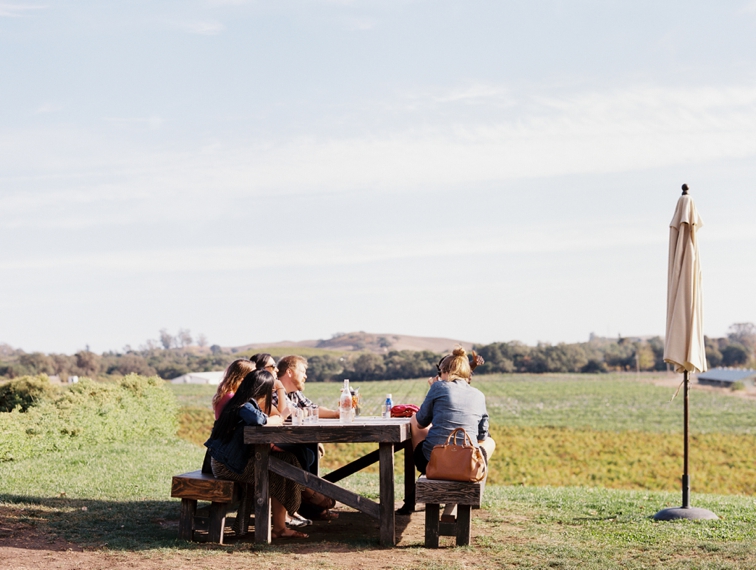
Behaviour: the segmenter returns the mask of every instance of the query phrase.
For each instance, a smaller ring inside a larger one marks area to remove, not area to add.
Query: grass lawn
[[[696,495],[695,505],[711,509],[722,517],[720,521],[657,523],[650,519],[656,510],[679,503],[679,493],[614,490],[590,487],[487,486],[484,508],[474,514],[474,547],[456,549],[440,559],[423,560],[422,538],[402,542],[391,554],[389,568],[474,568],[509,567],[532,568],[756,568],[756,509],[752,496]],[[63,539],[75,545],[104,552],[122,552],[157,558],[166,563],[179,557],[203,568],[223,552],[236,553],[235,564],[250,565],[263,553],[267,567],[287,564],[287,557],[302,548],[304,566],[319,559],[322,567],[354,567],[354,554],[378,549],[376,536],[331,536],[313,550],[307,542],[275,544],[258,549],[248,541],[225,546],[186,543],[176,540],[179,502],[168,497],[170,475],[193,467],[201,460],[201,450],[182,441],[172,441],[153,447],[108,445],[93,452],[69,452],[0,466],[0,512],[5,524],[16,523],[43,529],[46,536]],[[351,488],[374,497],[377,493],[377,475],[364,474],[350,479]]]
[[[473,516],[473,547],[432,551],[421,548],[422,537],[401,538],[398,549],[382,550],[377,545],[378,533],[357,537],[346,534],[327,534],[316,542],[280,542],[259,549],[246,540],[227,546],[192,544],[176,540],[179,502],[169,498],[170,476],[199,467],[204,448],[181,439],[167,439],[153,444],[110,444],[87,450],[60,452],[18,461],[0,463],[0,550],[4,528],[39,529],[44,536],[97,552],[126,566],[208,568],[244,567],[269,568],[293,564],[303,568],[422,568],[426,570],[488,568],[756,568],[756,501],[753,495],[756,404],[749,400],[707,392],[693,392],[692,426],[697,439],[692,447],[693,504],[717,512],[719,521],[656,523],[651,516],[662,508],[679,505],[682,443],[679,426],[682,415],[680,398],[669,404],[673,390],[633,381],[622,375],[596,376],[480,376],[474,382],[485,392],[499,448],[492,464],[492,482],[487,487],[484,507]],[[193,430],[192,423],[208,415],[213,386],[171,386],[186,414],[181,433],[189,440],[207,437],[207,425]],[[359,383],[367,414],[374,414],[388,391],[398,403],[420,403],[428,386],[420,381]],[[344,481],[350,487],[373,498],[378,494],[377,474],[363,472]],[[311,384],[306,393],[321,405],[334,405],[339,387],[335,384]],[[729,469],[715,484],[722,490],[705,494],[708,461]],[[337,464],[360,452],[352,446],[331,447],[327,455]],[[647,455],[660,464],[657,475],[644,460]],[[730,489],[734,479],[751,485]]]

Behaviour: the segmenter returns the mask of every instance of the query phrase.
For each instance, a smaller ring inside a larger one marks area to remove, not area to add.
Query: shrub
[[[49,383],[49,378],[45,375],[39,376],[25,376],[11,381],[0,386],[0,412],[11,412],[14,408],[18,407],[20,412],[25,412],[32,406],[46,399],[50,400],[54,399],[56,392],[55,388]]]
[[[104,443],[161,440],[176,435],[178,403],[160,378],[139,376],[131,374],[112,384],[104,384],[85,379],[63,390],[58,397],[51,399],[42,398],[24,412],[18,407],[7,413],[0,413],[0,461],[9,461],[60,450],[73,449],[83,449]]]
[[[746,388],[745,383],[741,381],[736,381],[732,383],[731,388],[730,386],[731,391],[744,391]]]

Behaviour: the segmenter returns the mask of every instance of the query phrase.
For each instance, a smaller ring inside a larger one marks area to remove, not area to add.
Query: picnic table
[[[380,545],[396,545],[395,526],[394,453],[404,450],[404,512],[413,512],[415,505],[415,470],[412,453],[409,418],[357,417],[353,423],[340,423],[338,419],[320,419],[315,424],[271,426],[248,426],[244,428],[244,443],[255,445],[256,475],[254,488],[255,498],[255,543],[271,543],[269,472],[276,473],[332,498],[380,521]],[[270,455],[270,444],[354,443],[373,442],[378,443],[378,449],[322,477],[284,462]],[[379,461],[379,503],[339,486],[335,483],[371,465]]]

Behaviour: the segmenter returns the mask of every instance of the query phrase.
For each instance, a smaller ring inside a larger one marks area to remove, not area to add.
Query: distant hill
[[[255,343],[232,348],[237,352],[242,352],[254,349],[269,348],[283,348],[287,347],[296,348],[315,348],[327,350],[348,352],[353,351],[367,351],[382,354],[392,350],[408,350],[417,351],[426,350],[438,353],[449,352],[458,344],[467,350],[471,350],[473,343],[454,339],[433,337],[422,337],[385,333],[368,333],[360,330],[360,332],[342,333],[335,335],[329,339],[294,341],[282,341],[263,343]]]

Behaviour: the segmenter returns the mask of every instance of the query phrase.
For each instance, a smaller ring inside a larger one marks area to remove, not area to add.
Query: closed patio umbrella
[[[682,507],[661,510],[653,517],[657,520],[692,519],[714,519],[719,518],[709,510],[690,507],[689,444],[689,376],[691,372],[703,372],[707,370],[703,332],[703,318],[701,269],[698,245],[698,231],[703,227],[703,223],[688,192],[688,186],[684,183],[670,227],[668,271],[667,313],[664,361],[674,366],[676,372],[683,373],[684,393],[684,472],[682,478]]]

